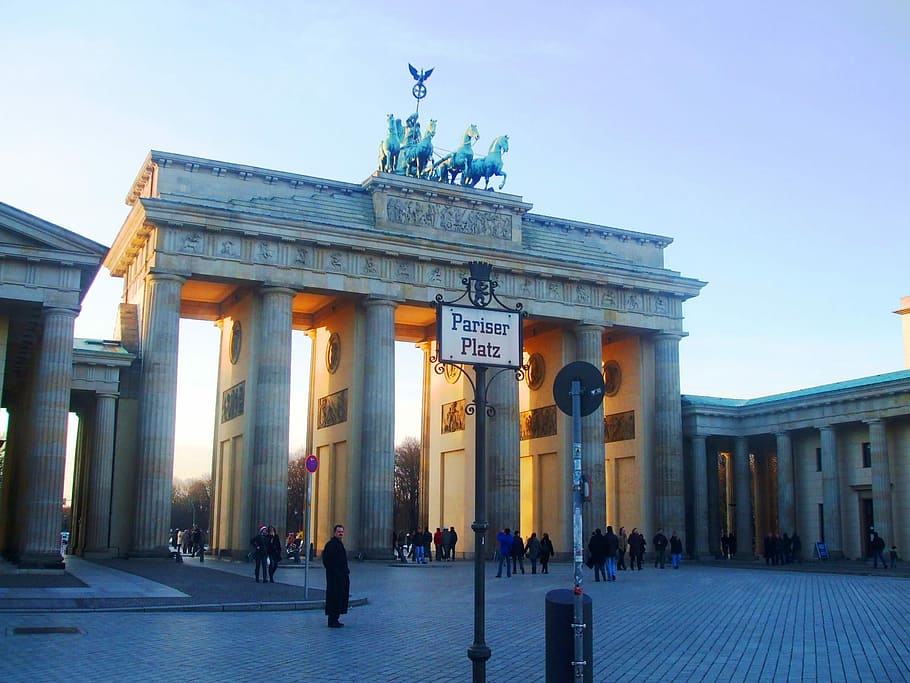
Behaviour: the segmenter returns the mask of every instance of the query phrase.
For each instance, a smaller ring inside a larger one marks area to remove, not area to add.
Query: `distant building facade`
[[[908,547],[910,533],[910,369],[750,400],[738,400],[682,395],[683,429],[688,470],[687,516],[689,552],[699,556],[720,555],[720,535],[735,531],[739,556],[748,557],[761,552],[762,538],[771,533],[800,534],[804,558],[812,557],[815,542],[823,541],[832,557],[861,558],[869,556],[869,530],[873,525],[889,546]]]

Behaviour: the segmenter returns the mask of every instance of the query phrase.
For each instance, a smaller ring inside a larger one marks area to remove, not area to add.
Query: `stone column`
[[[492,368],[487,371],[487,405],[495,410],[495,415],[487,418],[485,448],[487,468],[487,519],[489,526],[487,534],[487,551],[491,553],[496,548],[495,539],[498,532],[505,527],[512,529],[519,528],[524,539],[532,530],[520,529],[520,449],[518,383],[510,370],[502,371]],[[471,503],[465,507],[471,510],[473,516],[473,508]]]
[[[891,489],[891,482],[889,458],[887,444],[886,425],[882,419],[874,419],[868,421],[872,462],[872,481],[874,524],[876,530],[889,546],[896,543],[894,535]]]
[[[778,510],[779,532],[791,535],[796,531],[795,492],[792,445],[790,435],[784,432],[776,434],[776,439],[778,463],[777,481],[778,493]]]
[[[395,386],[395,319],[396,302],[387,299],[369,298],[363,304],[366,314],[365,344],[369,347],[361,361],[364,365],[364,376],[362,405],[361,472],[360,488],[359,549],[371,558],[384,557],[389,553],[389,539],[393,529],[393,505]]]
[[[143,328],[137,458],[136,463],[136,487],[131,554],[137,556],[166,556],[170,521],[174,453],[178,347],[181,291],[185,278],[170,274],[150,273],[146,276],[145,309],[143,313]]]
[[[720,556],[722,548],[720,543],[721,527],[726,527],[726,519],[721,519],[719,500],[719,482],[718,457],[717,447],[713,445],[708,452],[708,458],[706,463],[707,481],[707,488],[708,542],[709,552],[716,557]]]
[[[660,333],[655,338],[655,423],[654,436],[656,484],[656,527],[663,527],[668,536],[674,530],[684,534],[685,528],[684,480],[682,449],[682,428],[679,369],[679,341],[682,335],[678,333]]]
[[[109,547],[109,538],[112,486],[116,397],[114,394],[97,394],[96,399],[96,406],[94,430],[88,476],[89,482],[84,547],[87,552],[106,552]]]
[[[692,527],[695,535],[693,549],[696,557],[707,557],[709,553],[709,541],[708,536],[710,525],[708,513],[708,484],[706,444],[706,436],[693,436],[692,441],[692,474],[694,486],[693,495],[694,493],[693,510],[694,518]]]
[[[837,457],[836,432],[833,426],[820,427],[822,467],[822,484],[824,512],[824,540],[830,555],[834,557],[840,556],[843,550],[841,533],[839,471]]]
[[[590,477],[591,489],[591,501],[582,505],[582,535],[584,544],[596,528],[605,529],[607,512],[606,505],[604,411],[602,407],[581,418],[582,438],[581,454],[582,460],[582,473]],[[587,362],[602,372],[603,368],[603,345],[602,340],[603,326],[591,324],[581,324],[575,327],[576,347],[576,360]],[[568,423],[571,429],[571,419]]]
[[[61,512],[65,470],[67,427],[71,388],[74,326],[77,311],[66,308],[47,308],[42,311],[42,333],[33,386],[32,407],[33,426],[25,470],[27,474],[20,494],[23,498],[25,515],[20,521],[25,533],[21,536],[19,564],[21,568],[62,569],[64,565],[60,549]]]
[[[292,304],[295,293],[292,289],[265,286],[259,293],[259,309],[258,343],[254,362],[258,370],[254,391],[252,461],[252,518],[249,531],[251,536],[256,525],[274,525],[283,536],[287,512],[287,473],[289,453],[289,443],[292,322]]]
[[[736,437],[733,456],[735,509],[735,524],[737,547],[736,559],[753,559],[752,540],[752,494],[750,476],[748,439],[744,437]]]

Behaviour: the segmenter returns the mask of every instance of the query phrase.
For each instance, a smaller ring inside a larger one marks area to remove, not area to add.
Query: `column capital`
[[[74,320],[78,315],[80,311],[79,307],[74,308],[72,307],[58,305],[43,306],[41,313],[43,317],[47,317],[51,315],[56,315],[71,316]]]
[[[292,297],[297,295],[296,290],[286,287],[278,285],[274,285],[264,284],[261,288],[261,293],[278,294],[286,294]]]
[[[362,305],[365,307],[380,306],[388,306],[396,308],[400,305],[401,300],[394,298],[371,295],[362,300]]]
[[[656,340],[664,340],[668,341],[674,339],[678,341],[688,336],[688,333],[683,331],[664,330],[660,330],[654,335]]]
[[[863,422],[868,425],[876,425],[885,423],[883,418],[876,417],[878,418],[873,418],[865,420]]]
[[[181,285],[187,281],[187,277],[175,273],[156,271],[149,271],[146,275],[146,280],[167,281],[172,281],[180,283]]]

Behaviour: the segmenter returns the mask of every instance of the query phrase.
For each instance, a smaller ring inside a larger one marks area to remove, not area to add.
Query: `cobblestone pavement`
[[[322,611],[121,613],[89,612],[0,613],[0,681],[58,680],[169,681],[176,677],[220,681],[260,681],[267,679],[322,682],[471,681],[471,665],[465,652],[473,639],[473,562],[398,566],[352,562],[352,592],[369,600],[343,618],[344,629],[327,629]],[[910,681],[910,580],[882,575],[822,574],[690,564],[679,569],[619,572],[616,583],[592,583],[587,572],[585,590],[593,599],[594,681]],[[544,624],[546,592],[572,586],[572,567],[567,564],[551,565],[551,574],[494,579],[496,567],[488,563],[486,587],[486,641],[493,651],[487,666],[487,681],[544,681],[546,642]],[[247,576],[249,566],[207,561],[204,567]],[[279,580],[302,586],[303,570],[290,568],[279,571]],[[325,577],[318,562],[310,571],[310,585],[322,589]]]

